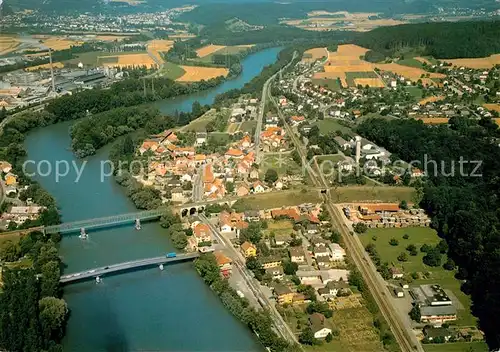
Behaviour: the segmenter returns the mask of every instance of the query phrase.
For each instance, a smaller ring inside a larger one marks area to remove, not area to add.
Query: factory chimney
[[[52,91],[54,95],[56,93],[55,86],[54,74],[53,70],[52,53],[51,49],[49,47],[49,59],[51,75]]]
[[[356,136],[355,139],[355,149],[356,147],[355,154],[355,159],[356,165],[359,165],[361,153],[361,138],[360,136]]]

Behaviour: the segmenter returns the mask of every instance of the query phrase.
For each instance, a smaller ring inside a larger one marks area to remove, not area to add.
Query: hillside
[[[452,22],[432,23],[412,24],[378,28],[366,33],[361,34],[353,41],[357,44],[388,56],[392,56],[402,49],[410,47],[419,48],[421,55],[428,55],[437,58],[463,58],[484,57],[500,52],[500,21],[477,21],[475,22]]]

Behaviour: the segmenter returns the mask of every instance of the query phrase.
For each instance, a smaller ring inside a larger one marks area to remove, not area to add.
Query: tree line
[[[400,49],[413,48],[423,55],[429,55],[439,59],[446,58],[452,59],[457,58],[464,58],[485,57],[500,52],[500,21],[475,21],[473,22],[448,22],[411,24],[386,27],[381,27],[365,33],[360,34],[353,40],[357,44],[371,49],[380,54],[369,53],[369,60],[379,60],[381,55],[386,56],[394,56]]]
[[[368,119],[359,125],[358,132],[367,138],[395,153],[397,157],[408,162],[413,160],[422,162],[418,167],[427,172],[423,198],[420,204],[432,218],[432,226],[448,244],[448,255],[458,266],[456,277],[463,281],[462,290],[472,297],[472,311],[479,319],[480,328],[485,332],[486,341],[492,349],[500,347],[500,334],[497,328],[500,323],[500,255],[497,249],[500,244],[500,203],[499,198],[500,149],[494,141],[499,129],[489,118],[479,120],[459,118],[448,126],[426,126],[419,121],[407,120],[398,120],[386,121],[379,119]]]

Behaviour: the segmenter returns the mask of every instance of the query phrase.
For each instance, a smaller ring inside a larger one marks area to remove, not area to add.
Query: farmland
[[[500,113],[500,104],[483,104],[483,107],[491,111],[496,111]]]
[[[81,41],[77,41],[65,38],[66,37],[58,36],[38,35],[34,35],[33,38],[36,39],[41,40],[43,45],[52,49],[53,50],[61,50],[68,49],[72,46],[76,46],[84,43]]]
[[[303,189],[306,191],[284,191],[269,193],[256,194],[250,197],[246,197],[239,200],[235,203],[235,209],[256,210],[263,210],[272,208],[276,208],[284,206],[289,206],[298,205],[304,203],[317,203],[322,202],[318,191]]]
[[[50,64],[41,64],[43,65],[39,65],[26,68],[26,71],[35,71],[39,70],[48,69],[50,68]],[[53,67],[59,69],[64,67],[64,64],[60,62],[54,62],[53,65]]]
[[[103,65],[109,67],[130,67],[139,66],[137,67],[145,66],[149,68],[157,66],[155,61],[151,56],[146,53],[121,53],[114,56],[98,56],[98,62]]]
[[[368,186],[347,186],[345,187],[331,188],[330,191],[332,201],[336,203],[353,202],[399,202],[403,200],[408,201],[414,199],[416,192],[414,188],[410,187]]]
[[[421,79],[422,75],[429,75],[429,78],[423,78],[422,81],[424,85],[433,85],[437,84],[431,78],[443,78],[447,77],[443,74],[435,73],[429,73],[425,70],[413,67],[406,66],[400,65],[396,63],[390,63],[388,64],[375,64],[376,68],[382,71],[389,71],[404,77],[409,80],[415,82]]]
[[[185,72],[181,67],[176,64],[169,62],[164,62],[164,63],[161,70],[160,70],[158,74],[165,77],[175,80],[181,77],[185,74]]]
[[[468,352],[466,351],[475,352],[487,352],[489,351],[488,347],[485,342],[477,341],[475,342],[462,342],[439,344],[425,344],[423,345],[425,352]]]
[[[239,53],[247,51],[247,50],[255,45],[249,45],[227,46],[219,46],[211,45],[213,46],[206,47],[198,50],[206,49],[210,49],[211,53],[201,56],[199,54],[199,58],[192,60],[197,61],[205,63],[212,63],[214,55],[238,55]]]
[[[400,20],[376,18],[377,13],[352,13],[345,11],[334,12],[320,11],[314,11],[309,13],[307,18],[295,20],[288,20],[283,23],[307,30],[319,31],[342,30],[358,31],[363,32],[382,26],[392,26],[405,23],[405,21]]]
[[[346,44],[348,45],[340,45],[335,53],[329,53],[328,60],[324,67],[324,72],[316,73],[313,78],[316,79],[323,79],[340,80],[343,87],[356,86],[356,84],[370,85],[376,87],[382,87],[383,83],[373,70],[373,66],[372,64],[360,59],[368,50],[356,45]],[[355,79],[362,79],[357,84]]]
[[[182,82],[197,82],[203,80],[207,80],[219,77],[220,76],[228,76],[229,70],[225,68],[200,67],[195,66],[180,66],[186,73],[176,80]]]
[[[155,57],[158,62],[162,62],[164,61],[162,56],[161,53],[168,52],[173,46],[174,42],[170,40],[153,40],[148,43],[148,51]]]
[[[1,36],[0,37],[0,55],[5,55],[10,53],[16,50],[16,49],[19,45],[19,41],[16,36],[11,36],[3,35]]]
[[[337,77],[336,79],[330,78],[315,78],[311,80],[314,85],[318,85],[324,87],[325,87],[333,91],[339,91],[341,88],[341,83],[339,79]]]
[[[449,120],[449,118],[428,117],[418,117],[417,120],[421,120],[424,124],[447,124]]]
[[[423,99],[419,101],[419,105],[427,105],[425,104],[436,102],[445,99],[445,97],[443,96],[430,96],[428,97]]]
[[[443,59],[442,61],[446,62],[458,67],[463,67],[461,66],[468,67],[474,69],[488,69],[500,63],[500,54],[496,54],[488,57],[482,58],[478,58],[456,59]]]
[[[196,52],[199,58],[203,58],[220,50],[225,48],[225,46],[211,44],[211,45],[206,46],[196,50]]]
[[[329,54],[326,48],[314,48],[304,52],[303,56],[302,61],[307,62],[313,62],[324,57],[327,57]]]

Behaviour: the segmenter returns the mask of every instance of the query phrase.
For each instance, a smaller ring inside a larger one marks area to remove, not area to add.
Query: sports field
[[[199,67],[197,66],[180,66],[186,72],[181,77],[176,80],[182,82],[197,82],[203,80],[207,80],[219,77],[220,76],[227,76],[230,71],[226,68]]]

